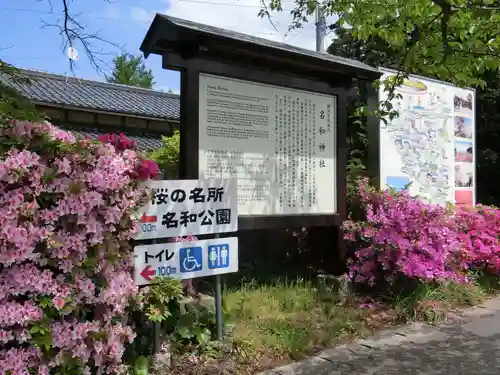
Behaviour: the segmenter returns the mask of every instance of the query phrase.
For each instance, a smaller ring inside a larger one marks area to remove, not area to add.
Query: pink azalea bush
[[[114,146],[116,151],[120,152],[131,149],[135,149],[136,145],[136,141],[127,137],[122,133],[118,134],[104,134],[99,137],[99,141],[103,143],[108,143]],[[157,163],[153,160],[141,158],[136,166],[135,170],[132,172],[131,176],[140,180],[147,180],[148,178],[157,177],[159,170]]]
[[[119,134],[105,134],[101,135],[98,139],[103,143],[107,143],[111,144],[115,147],[116,151],[123,151],[127,149],[134,149],[136,145],[136,141],[125,136],[125,134],[121,133]]]
[[[347,221],[343,224],[344,238],[357,248],[352,255],[349,268],[352,279],[357,282],[373,284],[381,282],[392,283],[399,275],[423,282],[436,282],[449,281],[462,282],[467,280],[466,274],[470,269],[500,273],[500,210],[488,207],[480,206],[473,208],[458,208],[454,210],[426,203],[409,195],[406,191],[397,192],[379,191],[369,187],[366,181],[361,181],[359,188],[360,196],[365,211],[366,219],[362,221]]]
[[[456,214],[456,228],[462,244],[464,262],[466,266],[476,270],[486,271],[495,275],[500,275],[500,210],[496,208],[481,205],[477,205],[474,209],[459,209]]]
[[[132,259],[130,241],[137,227],[132,214],[147,194],[139,183],[141,179],[155,177],[155,168],[144,161],[123,137],[117,137],[121,147],[116,148],[111,137],[106,143],[76,139],[71,133],[63,131],[49,124],[13,121],[3,126],[0,141],[3,152],[0,156],[0,216],[2,220],[0,231],[0,374],[18,375],[39,374],[110,374],[123,372],[122,357],[126,344],[133,340],[135,334],[127,321],[125,311],[139,292],[131,275]]]

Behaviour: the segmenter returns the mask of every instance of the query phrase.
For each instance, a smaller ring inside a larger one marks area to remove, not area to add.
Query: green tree
[[[398,51],[391,47],[379,37],[372,37],[365,40],[356,39],[349,28],[339,27],[335,31],[335,38],[327,49],[328,53],[338,56],[354,59],[375,67],[381,67],[397,69],[403,57],[401,51]]]
[[[500,205],[500,189],[497,182],[500,178],[500,132],[497,127],[500,120],[500,80],[498,69],[490,69],[475,78],[486,83],[484,88],[478,87],[476,91],[477,108],[476,117],[476,133],[477,181],[476,185],[478,201],[487,204]],[[361,61],[374,66],[380,66],[388,68],[396,68],[401,64],[402,54],[395,51],[384,41],[380,38],[372,37],[365,41],[356,39],[350,29],[338,28],[336,32],[337,37],[329,47],[328,52],[336,55]],[[354,125],[350,126],[351,170],[358,174],[354,169],[363,166],[366,153],[363,140],[366,130],[361,124]],[[419,74],[426,74],[423,64],[415,66],[412,73]]]
[[[329,28],[334,30],[340,27],[349,29],[354,39],[364,42],[378,40],[384,41],[389,48],[402,56],[399,69],[405,72],[419,71],[423,74],[462,85],[485,85],[482,74],[499,66],[500,58],[500,2],[496,0],[316,0],[294,0],[295,5],[292,10],[293,20],[291,27],[302,27],[316,7],[321,7],[326,15],[335,15],[339,19]],[[282,11],[284,0],[264,0],[260,16],[272,16],[272,11]]]
[[[25,77],[20,71],[11,65],[0,60],[0,126],[3,121],[6,121],[11,119],[30,120],[41,120],[42,118],[32,103],[13,88],[18,84],[29,83],[29,78]]]
[[[484,203],[500,204],[500,190],[497,182],[500,176],[500,134],[497,129],[499,116],[498,110],[500,90],[498,91],[500,59],[500,1],[495,0],[293,0],[292,11],[293,21],[290,28],[301,28],[317,7],[321,8],[327,16],[338,16],[337,22],[329,26],[330,30],[339,30],[339,38],[329,50],[344,57],[355,58],[373,65],[381,65],[398,69],[400,78],[386,87],[389,99],[393,98],[395,86],[409,73],[416,73],[450,82],[460,86],[470,86],[478,88],[477,95],[478,108],[476,129],[478,172],[477,176],[478,200]],[[272,17],[273,12],[282,11],[283,0],[262,0],[261,16]],[[383,119],[390,111],[390,105],[386,101],[380,104],[381,110],[375,113]],[[351,161],[354,153],[362,154],[362,150],[351,148]],[[361,116],[367,112],[359,111]]]
[[[154,78],[151,70],[147,69],[143,61],[143,57],[139,55],[135,56],[125,53],[118,56],[113,60],[114,66],[111,76],[106,77],[107,82],[116,83],[145,88],[152,88],[154,83]]]
[[[175,130],[172,137],[162,137],[162,147],[151,152],[149,156],[152,160],[156,161],[159,166],[159,168],[163,171],[165,179],[178,179],[180,174],[179,168],[180,154],[180,134],[179,130]]]

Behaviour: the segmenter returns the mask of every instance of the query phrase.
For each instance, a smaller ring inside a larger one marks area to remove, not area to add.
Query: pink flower
[[[140,180],[144,180],[151,179],[157,176],[159,171],[159,169],[157,163],[152,160],[141,160],[136,170],[137,175]]]
[[[113,145],[116,149],[118,151],[122,151],[128,149],[132,149],[136,147],[136,141],[127,137],[122,133],[118,134],[120,135],[114,134],[108,134],[102,135],[99,137],[99,141],[103,143],[109,143]]]
[[[8,302],[4,301],[0,303],[0,327],[8,327],[16,325],[24,326],[31,322],[38,321],[43,317],[43,310],[29,301],[23,303],[13,302]]]
[[[65,303],[64,299],[56,297],[52,300],[54,306],[57,310],[61,310],[64,307]]]
[[[103,375],[125,370],[122,359],[126,344],[134,340],[135,334],[130,324],[126,322],[127,309],[139,293],[132,276],[133,256],[129,240],[135,235],[137,222],[131,218],[131,213],[142,201],[148,191],[139,180],[155,177],[159,170],[155,162],[143,160],[134,149],[136,143],[122,134],[103,137],[103,143],[75,138],[71,133],[63,131],[48,123],[9,121],[2,130],[4,135],[14,137],[19,144],[0,156],[0,216],[3,220],[0,231],[0,347],[0,374],[24,375],[29,374],[46,375],[70,361],[80,363],[80,368],[74,371],[85,373],[96,373],[99,367]],[[40,353],[35,346],[44,332],[39,322],[49,325],[51,336],[50,350]],[[52,318],[51,311],[54,307],[65,312],[63,317]]]
[[[464,273],[468,266],[464,260],[464,231],[467,232],[471,225],[466,223],[458,215],[448,211],[442,207],[429,204],[412,197],[405,191],[393,195],[387,191],[378,191],[368,186],[363,180],[360,184],[360,194],[365,210],[366,220],[355,223],[351,222],[344,223],[345,238],[359,249],[354,255],[350,267],[350,273],[356,282],[374,282],[381,279],[391,283],[399,275],[417,279],[423,282],[452,280],[459,282],[466,280]],[[473,254],[488,252],[483,241],[476,241],[475,246],[470,247],[466,252],[468,259]],[[488,239],[483,230],[482,237]]]
[[[197,237],[192,235],[189,235],[185,237],[180,236],[178,237],[174,237],[170,239],[169,238],[169,242],[185,242],[196,241],[197,239]]]
[[[6,373],[17,374],[21,374],[25,375],[31,373],[27,370],[37,368],[40,363],[40,359],[41,355],[35,347],[30,348],[24,349],[11,348],[7,350],[0,350],[0,370],[2,374]]]

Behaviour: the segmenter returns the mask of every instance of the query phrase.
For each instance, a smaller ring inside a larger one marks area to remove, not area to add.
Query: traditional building
[[[22,69],[21,72],[30,82],[13,83],[0,76],[1,81],[16,89],[24,96],[31,100],[40,112],[44,113],[53,124],[79,135],[95,138],[104,133],[115,132],[121,132],[136,140],[138,149],[142,151],[149,151],[161,146],[161,136],[170,136],[173,130],[179,126],[180,99],[178,95],[124,85],[100,82],[47,73],[33,70]]]

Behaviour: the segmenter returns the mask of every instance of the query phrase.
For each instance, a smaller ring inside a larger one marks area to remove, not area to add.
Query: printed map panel
[[[398,118],[380,123],[381,189],[390,187],[401,190],[405,181],[410,182],[409,192],[431,203],[442,204],[455,201],[457,189],[470,190],[474,195],[474,138],[475,128],[473,98],[475,93],[470,90],[459,89],[447,83],[410,76],[402,85],[396,88],[396,98],[390,102],[399,114]],[[395,76],[395,72],[383,70],[382,82]],[[382,83],[379,94],[380,101],[386,100],[387,94]],[[468,111],[465,115],[462,106]]]

